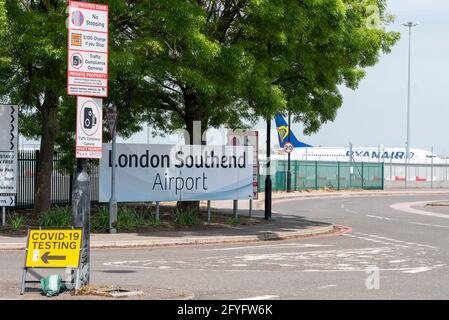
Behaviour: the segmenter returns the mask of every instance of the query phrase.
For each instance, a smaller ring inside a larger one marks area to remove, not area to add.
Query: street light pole
[[[407,133],[406,144],[405,167],[405,188],[407,188],[408,172],[408,165],[410,150],[410,101],[411,96],[410,92],[411,86],[411,31],[412,27],[414,27],[418,25],[418,23],[415,23],[410,21],[410,22],[403,23],[403,27],[404,26],[409,28],[409,37],[408,60],[408,87],[407,110]]]

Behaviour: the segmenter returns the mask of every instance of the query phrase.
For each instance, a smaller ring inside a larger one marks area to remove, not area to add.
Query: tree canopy
[[[192,121],[201,121],[203,131],[212,127],[242,128],[245,122],[255,122],[259,117],[270,118],[277,111],[290,110],[295,120],[304,124],[305,133],[316,132],[323,123],[334,120],[342,101],[339,85],[355,89],[365,74],[364,69],[377,63],[381,54],[387,53],[399,38],[398,34],[384,29],[393,18],[387,13],[385,0],[109,0],[94,1],[108,4],[110,12],[109,67],[110,93],[104,105],[114,105],[119,109],[118,133],[126,137],[140,129],[141,124],[148,123],[164,134],[182,128],[193,134]],[[49,201],[45,192],[49,185],[53,151],[58,148],[73,156],[75,125],[75,98],[66,96],[67,48],[66,10],[68,1],[58,0],[0,0],[0,96],[2,101],[20,105],[20,131],[26,137],[41,138],[41,155],[38,169],[37,188],[37,213],[49,208]],[[105,130],[105,141],[110,138]]]

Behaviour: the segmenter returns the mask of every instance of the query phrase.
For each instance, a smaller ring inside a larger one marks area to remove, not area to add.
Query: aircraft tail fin
[[[284,147],[285,143],[289,141],[289,133],[290,135],[290,141],[293,145],[295,148],[299,148],[314,147],[310,145],[302,142],[297,139],[294,133],[290,129],[287,123],[280,113],[276,113],[275,120],[277,129],[280,148]]]

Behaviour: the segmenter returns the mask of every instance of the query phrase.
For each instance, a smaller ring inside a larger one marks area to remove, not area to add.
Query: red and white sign
[[[283,148],[284,152],[289,153],[291,153],[294,149],[294,147],[292,143],[291,142],[287,142],[285,143]]]
[[[80,158],[101,159],[102,153],[102,133],[103,129],[102,125],[103,121],[102,110],[102,99],[98,99],[79,96],[81,97],[77,97],[77,109],[76,132],[76,157]]]
[[[228,130],[228,137],[227,144],[234,146],[253,146],[253,199],[258,200],[258,178],[259,174],[258,153],[258,148],[259,140],[258,131],[232,131]]]
[[[107,97],[108,93],[108,6],[96,4],[74,1],[69,1],[68,35],[68,74],[67,91],[68,95],[103,97]]]

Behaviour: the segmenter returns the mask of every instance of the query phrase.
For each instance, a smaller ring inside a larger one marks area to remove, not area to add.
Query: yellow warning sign
[[[82,229],[30,229],[28,237],[26,260],[25,267],[52,268],[62,268],[67,267],[74,268],[78,268],[80,254],[82,233]]]

